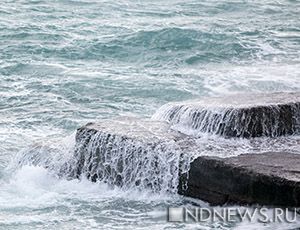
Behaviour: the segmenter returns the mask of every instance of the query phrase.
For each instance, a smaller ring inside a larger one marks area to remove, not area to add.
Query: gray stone
[[[269,152],[258,154],[247,154],[229,158],[207,157],[198,157],[191,165],[188,177],[182,176],[181,183],[187,183],[187,189],[180,188],[179,193],[204,200],[216,205],[220,205],[228,203],[269,205],[291,207],[298,207],[300,204],[300,155],[282,152]]]
[[[89,123],[78,130],[76,137],[78,145],[73,161],[68,163],[69,169],[65,170],[72,178],[84,176],[93,181],[100,180],[111,185],[116,185],[126,189],[136,187],[142,189],[150,189],[155,192],[165,191],[170,192],[178,191],[180,194],[204,200],[217,205],[229,203],[244,204],[253,204],[287,206],[298,206],[300,201],[300,154],[295,154],[284,152],[260,153],[259,144],[265,145],[266,139],[255,143],[256,154],[245,154],[233,157],[222,158],[213,156],[201,156],[204,141],[199,145],[195,139],[171,130],[167,123],[142,119],[120,117],[112,120],[104,120],[98,123]],[[219,144],[224,151],[233,151],[239,146],[232,146],[232,149],[225,149],[218,139],[209,147],[214,156],[214,148],[219,151]],[[290,143],[297,145],[298,141]]]
[[[76,147],[73,159],[62,168],[60,174],[64,174],[71,178],[76,178],[85,177],[93,181],[99,180],[111,185],[116,185],[127,189],[132,188],[145,189],[149,189],[155,192],[162,192],[160,191],[173,192],[177,190],[179,180],[178,178],[180,171],[185,171],[189,165],[189,154],[184,154],[184,152],[190,153],[192,151],[183,151],[191,148],[196,145],[190,143],[189,138],[184,135],[169,129],[169,125],[164,122],[125,117],[121,117],[116,119],[104,120],[97,123],[90,123],[78,129],[76,136]]]
[[[285,135],[300,134],[300,93],[269,93],[267,94],[248,94],[232,95],[216,98],[203,98],[199,100],[176,102],[169,103],[161,107],[152,117],[155,120],[160,120],[169,122],[172,126],[172,128],[186,134],[191,135],[198,136],[204,133],[209,133],[227,137],[259,137],[263,136],[274,137]]]
[[[299,147],[300,139],[296,136],[280,137],[284,135],[300,134],[300,93],[274,93],[270,94],[235,95],[222,98],[212,98],[189,102],[173,103],[165,105],[153,116],[153,120],[122,117],[87,124],[77,130],[75,149],[69,150],[66,157],[62,155],[61,146],[43,147],[35,146],[22,154],[19,165],[29,164],[40,165],[53,171],[59,176],[73,179],[85,177],[92,181],[101,181],[113,186],[118,186],[124,189],[149,189],[154,192],[174,192],[200,199],[219,205],[228,203],[272,205],[276,206],[295,207],[300,206],[300,152]],[[230,138],[204,138],[197,135],[204,132],[211,133],[227,137],[261,137],[248,139]],[[245,152],[250,154],[237,155]]]

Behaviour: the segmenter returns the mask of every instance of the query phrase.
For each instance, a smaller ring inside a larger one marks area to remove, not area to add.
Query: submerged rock
[[[300,93],[269,93],[267,94],[249,94],[233,95],[217,98],[204,98],[200,100],[188,101],[169,103],[163,106],[153,115],[152,119],[166,121],[170,123],[173,129],[189,135],[198,136],[204,133],[209,133],[229,137],[258,137],[262,136],[275,137],[285,135],[300,134]]]
[[[187,189],[180,189],[179,193],[204,200],[217,205],[228,203],[272,205],[276,206],[297,207],[300,205],[300,155],[282,152],[268,152],[270,153],[252,154],[246,154],[234,157],[227,158],[209,157],[199,157],[191,163],[190,169],[188,177],[181,176],[181,183],[187,183]]]

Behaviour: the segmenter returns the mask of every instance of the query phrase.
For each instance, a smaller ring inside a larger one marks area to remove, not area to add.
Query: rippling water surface
[[[109,229],[147,228],[151,225],[155,229],[178,227],[194,229],[195,225],[176,225],[165,222],[166,206],[191,203],[181,197],[161,194],[157,196],[131,191],[127,192],[84,181],[71,181],[59,180],[49,175],[46,169],[40,167],[26,166],[12,174],[6,173],[5,168],[18,152],[34,143],[61,140],[73,133],[75,129],[90,121],[122,115],[150,117],[159,106],[167,102],[240,92],[300,91],[300,2],[296,0],[276,1],[220,1],[170,0],[121,1],[65,0],[48,1],[38,0],[2,0],[0,7],[0,229],[33,229],[37,228],[62,229],[90,228]],[[212,223],[202,227],[223,229],[235,227],[225,223]]]

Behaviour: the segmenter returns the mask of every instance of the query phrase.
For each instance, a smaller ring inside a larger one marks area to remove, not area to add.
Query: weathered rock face
[[[300,204],[300,155],[281,152],[278,153],[247,154],[229,158],[207,157],[199,157],[191,164],[188,179],[182,175],[181,179],[181,183],[187,183],[187,189],[180,188],[179,193],[204,200],[217,205],[228,203],[236,203],[269,205],[291,207],[298,207]]]
[[[275,137],[285,135],[300,134],[300,93],[269,93],[265,94],[233,95],[220,98],[205,98],[195,101],[189,101],[170,103],[163,106],[153,115],[152,119],[166,121],[170,123],[173,129],[189,135],[197,136],[203,133],[209,133],[229,137],[258,137],[262,136]]]

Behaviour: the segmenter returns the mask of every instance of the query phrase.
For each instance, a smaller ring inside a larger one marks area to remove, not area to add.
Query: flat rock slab
[[[180,133],[170,129],[170,125],[168,123],[160,121],[154,121],[146,119],[142,119],[133,117],[119,117],[114,119],[105,119],[96,123],[89,123],[82,127],[77,130],[77,136],[84,131],[93,131],[105,133],[112,134],[125,137],[132,139],[137,140],[148,142],[174,141],[186,137],[186,135]]]
[[[190,154],[185,154],[186,158],[183,153],[191,153],[194,146],[186,135],[171,130],[166,122],[154,121],[143,119],[124,117],[120,117],[116,119],[105,120],[95,123],[90,123],[78,129],[76,136],[76,148],[72,161],[67,163],[61,171],[72,178],[85,177],[92,181],[102,181],[112,186],[116,185],[128,189],[132,188],[139,189],[149,189],[155,192],[172,192],[177,191],[179,173],[189,166]]]
[[[274,137],[286,135],[300,134],[300,93],[284,93],[250,94],[242,94],[211,98],[202,98],[198,100],[169,103],[163,106],[153,115],[152,119],[166,121],[172,125],[172,129],[179,131],[188,135],[198,136],[204,133],[209,133],[227,137],[262,137],[260,136]]]
[[[247,154],[224,158],[201,155],[205,141],[198,143],[196,139],[187,136],[170,129],[169,124],[163,122],[132,118],[121,117],[111,120],[106,120],[96,123],[90,123],[78,129],[76,137],[77,147],[73,159],[64,170],[72,177],[80,177],[84,176],[93,181],[99,180],[112,185],[116,185],[125,188],[131,188],[150,189],[155,192],[178,192],[184,195],[201,199],[219,205],[228,203],[272,205],[290,207],[300,205],[300,154],[294,154],[286,152],[259,153],[260,147],[255,145],[258,152],[257,154]],[[218,140],[209,149],[214,152],[214,147],[218,150]],[[231,150],[224,148],[220,145],[225,152]],[[298,142],[289,142],[297,145]],[[232,151],[238,147],[234,146]]]
[[[282,152],[269,152],[258,154],[246,154],[234,157],[227,158],[209,157],[198,157],[191,165],[188,178],[181,177],[181,184],[187,183],[187,189],[180,188],[179,193],[204,200],[217,205],[229,203],[269,205],[291,207],[298,207],[300,204],[300,155]]]

